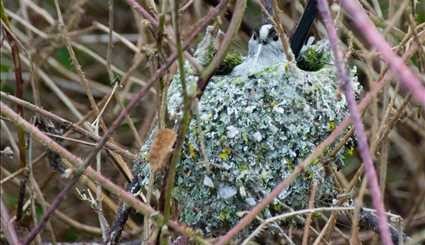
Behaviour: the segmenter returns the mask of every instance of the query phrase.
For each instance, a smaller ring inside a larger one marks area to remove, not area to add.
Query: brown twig
[[[311,224],[312,220],[312,213],[309,213],[305,222],[303,236],[302,241],[302,245],[306,245],[309,244],[309,233],[310,229],[309,228]],[[318,182],[314,181],[313,182],[311,185],[310,192],[310,196],[308,206],[309,209],[313,209],[314,207],[315,198],[316,194],[317,187],[317,183]]]
[[[350,14],[354,24],[361,31],[359,32],[382,56],[386,63],[388,63],[390,68],[403,86],[407,88],[412,94],[415,99],[425,107],[425,89],[417,75],[406,65],[402,59],[393,52],[391,47],[379,33],[357,1],[348,0],[341,0],[341,6]]]
[[[1,198],[0,199],[1,226],[2,230],[3,230],[7,240],[10,244],[14,244],[19,245],[21,244],[16,233],[16,231],[13,225],[13,221],[11,220],[8,212],[6,207]]]
[[[14,70],[16,85],[16,91],[15,93],[17,98],[23,98],[23,93],[24,81],[22,77],[22,69],[21,62],[19,57],[20,53],[17,41],[8,28],[2,28],[6,38],[9,43],[11,48],[12,58],[14,66]],[[23,172],[24,177],[23,177],[19,188],[19,192],[17,206],[17,221],[21,221],[23,214],[23,206],[25,199],[26,188],[28,180],[28,172],[27,170]],[[18,143],[19,155],[18,159],[20,163],[21,168],[27,169],[27,158],[26,153],[27,149],[25,139],[25,132],[20,128],[17,129],[18,139]],[[17,105],[17,111],[19,115],[23,116],[23,109],[21,105]],[[6,26],[9,23],[5,23]]]
[[[351,82],[351,80],[345,68],[345,63],[343,60],[342,50],[338,47],[338,39],[336,29],[332,19],[328,4],[325,0],[318,0],[318,8],[323,20],[328,33],[328,37],[330,42],[335,59],[335,63],[338,76],[340,80],[340,86],[344,92],[347,103],[355,129],[355,133],[358,143],[358,150],[363,161],[363,164],[366,171],[366,175],[371,193],[373,206],[377,210],[380,235],[384,244],[392,244],[383,202],[378,181],[377,176],[370,153],[367,138],[363,124],[361,120],[361,116],[357,107]]]
[[[75,123],[73,123],[57,115],[35,105],[29,102],[25,101],[13,96],[0,91],[1,98],[5,99],[14,103],[19,104],[25,108],[40,114],[41,115],[51,119],[57,122],[66,127],[70,127],[77,132],[90,138],[97,141],[101,139],[100,137],[89,131],[79,126]],[[128,150],[118,145],[111,142],[106,142],[106,147],[128,159],[132,160],[136,159],[136,155]]]
[[[11,120],[16,124],[24,128],[26,132],[29,132],[33,135],[34,139],[40,142],[51,150],[57,153],[76,166],[83,166],[84,162],[81,158],[77,157],[49,138],[39,130],[15,113],[15,112],[2,102],[0,102],[0,111],[2,116],[5,116]],[[161,221],[162,216],[149,206],[141,202],[135,197],[124,190],[105,177],[99,174],[93,169],[91,167],[87,167],[84,172],[90,178],[98,182],[107,190],[114,194],[121,199],[134,208],[137,212],[141,212],[145,215],[155,215],[155,220]],[[50,208],[46,212],[41,222],[28,236],[24,242],[27,243],[34,238],[34,237],[43,227],[45,223],[47,214],[47,219],[56,208],[59,203],[56,196],[56,204],[52,203]],[[204,240],[200,238],[190,230],[171,220],[168,224],[174,230],[198,240],[202,241]],[[59,198],[64,198],[64,191],[62,191]],[[71,182],[67,183],[69,187]]]

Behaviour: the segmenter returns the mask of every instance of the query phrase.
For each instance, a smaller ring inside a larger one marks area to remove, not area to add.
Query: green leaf
[[[55,56],[58,61],[68,69],[70,70],[72,69],[72,65],[70,56],[66,48],[64,47],[57,50]]]
[[[37,203],[35,210],[38,221],[39,220],[42,218],[44,212],[43,208],[39,205]]]

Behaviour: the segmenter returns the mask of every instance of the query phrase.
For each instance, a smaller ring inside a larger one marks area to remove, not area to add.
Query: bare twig
[[[249,241],[253,238],[253,234],[254,234],[258,233],[255,231],[263,229],[270,223],[280,220],[283,220],[289,217],[298,215],[302,214],[329,211],[345,211],[352,210],[355,208],[351,207],[319,207],[321,208],[305,209],[291,212],[280,215],[270,218],[266,220],[259,226],[256,229],[251,235],[246,238],[242,244],[244,245],[249,244]]]
[[[18,45],[18,42],[8,28],[2,28],[6,38],[9,43],[11,50],[14,67],[14,71],[16,83],[16,97],[23,98],[23,93],[24,81],[22,77],[22,69],[20,57],[20,53]],[[17,221],[21,221],[23,214],[23,207],[28,179],[28,170],[23,172],[24,177],[21,181],[18,198],[17,207]],[[25,132],[20,128],[17,129],[18,139],[18,143],[19,155],[18,159],[21,167],[27,169],[27,158],[26,153],[27,149],[25,139]],[[17,111],[19,115],[23,116],[23,109],[21,105],[17,105]],[[6,25],[10,27],[6,16],[2,16],[2,24]],[[1,9],[2,13],[4,9],[2,4]]]
[[[70,126],[73,130],[94,140],[100,140],[101,138],[92,132],[85,129],[79,126],[75,123],[73,123],[50,112],[26,101],[17,98],[13,96],[0,91],[1,98],[21,105],[27,109],[38,113],[57,122],[66,127]],[[110,149],[120,154],[124,157],[130,160],[136,159],[136,155],[127,150],[120,146],[111,142],[107,142],[105,145]]]
[[[310,229],[309,228],[311,224],[312,220],[312,213],[309,213],[305,222],[304,229],[304,231],[302,241],[302,245],[306,245],[309,244],[309,233]],[[310,190],[310,195],[308,207],[309,209],[313,209],[314,207],[315,198],[316,194],[317,186],[317,182],[315,181],[312,182]]]
[[[398,78],[400,83],[410,91],[415,99],[425,108],[425,88],[420,80],[409,67],[405,64],[403,60],[393,52],[391,47],[379,33],[362,8],[357,1],[347,0],[341,0],[341,5],[351,16],[354,25],[361,31],[359,32],[381,55],[384,60],[388,64],[394,75]]]
[[[330,42],[335,59],[336,70],[340,80],[340,85],[344,92],[347,103],[355,129],[355,134],[358,141],[358,149],[362,159],[366,171],[366,175],[371,193],[374,208],[377,210],[379,224],[379,228],[382,240],[384,244],[392,244],[392,242],[386,217],[385,210],[378,182],[377,176],[370,153],[364,126],[361,120],[361,116],[358,109],[355,101],[353,89],[351,84],[351,80],[346,70],[342,52],[338,45],[338,39],[336,30],[330,12],[328,4],[325,0],[318,0],[318,8],[323,20],[328,33],[328,37]],[[424,106],[425,104],[425,98],[424,100]]]
[[[10,218],[8,211],[2,199],[0,197],[0,203],[1,223],[1,227],[5,234],[6,238],[10,244],[16,244],[18,245],[22,243],[18,240],[18,239],[15,228],[14,227],[13,222]],[[0,191],[3,192],[3,190]]]
[[[214,72],[220,64],[225,56],[228,49],[234,36],[238,31],[242,21],[245,11],[246,5],[246,1],[237,1],[235,7],[231,22],[225,35],[224,38],[213,59],[210,63],[202,72],[201,76],[197,82],[198,88],[198,98],[200,98],[203,92],[206,88],[209,80],[214,73]]]
[[[25,131],[30,132],[37,141],[41,142],[51,150],[59,154],[76,166],[84,166],[84,162],[79,158],[75,156],[52,140],[44,135],[42,132],[23,119],[7,106],[4,103],[0,102],[0,109],[1,114],[7,117],[17,124],[25,129]],[[111,181],[100,175],[90,167],[85,169],[85,174],[92,179],[97,181],[106,189],[113,193],[136,209],[136,211],[144,213],[146,215],[151,215],[155,213],[155,210],[141,202],[127,192],[113,183]],[[27,238],[25,242],[32,240],[35,236],[40,231],[51,214],[57,207],[67,191],[67,190],[61,192],[60,196],[56,199],[56,204],[52,203],[50,209],[46,211],[41,222],[32,232]],[[202,240],[186,228],[184,228],[172,221],[167,224],[175,230],[188,236],[193,237],[199,240]],[[162,216],[158,214],[157,216],[157,220],[161,220]],[[69,183],[67,188],[72,187]]]

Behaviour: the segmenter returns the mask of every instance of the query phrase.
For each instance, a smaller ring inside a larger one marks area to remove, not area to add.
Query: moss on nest
[[[231,73],[234,67],[235,67],[243,62],[242,56],[237,52],[229,52],[225,57],[222,63],[218,68],[215,73],[217,75],[225,75]]]
[[[325,65],[329,64],[331,60],[331,56],[328,50],[327,42],[320,42],[314,45],[312,44],[315,39],[310,39],[308,43],[303,47],[298,58],[297,63],[298,67],[303,70],[308,71],[317,71],[323,68]]]

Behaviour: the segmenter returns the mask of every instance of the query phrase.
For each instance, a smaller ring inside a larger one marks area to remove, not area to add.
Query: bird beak
[[[256,54],[255,55],[255,59],[254,60],[256,64],[258,59],[258,58],[261,52],[261,51],[263,44],[260,43]]]

